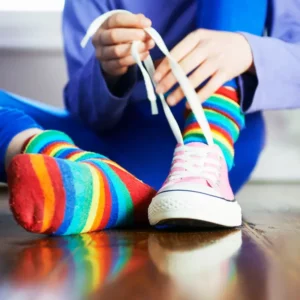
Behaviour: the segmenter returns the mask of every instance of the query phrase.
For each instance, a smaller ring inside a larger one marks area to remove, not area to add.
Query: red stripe
[[[237,91],[235,90],[233,90],[223,87],[219,88],[215,93],[216,94],[222,95],[229,98],[235,102],[239,104],[240,102],[239,96]]]
[[[44,161],[48,171],[48,173],[51,179],[53,191],[55,196],[55,210],[51,226],[45,233],[52,233],[58,230],[64,219],[64,216],[66,208],[66,195],[65,191],[61,172],[55,160],[49,157],[45,157]]]
[[[10,189],[10,205],[16,219],[20,225],[30,232],[41,233],[44,208],[44,194],[38,178],[34,170],[30,159],[30,155],[24,155],[20,155],[15,157],[10,166],[8,172],[8,182]]]
[[[21,149],[21,153],[25,153],[24,152],[27,146],[30,142],[36,135],[34,135],[30,137],[26,140],[25,141],[23,144],[22,148]]]
[[[51,142],[51,144],[50,144],[43,149],[41,153],[44,154],[48,154],[54,149],[63,143],[61,142]]]
[[[193,123],[189,125],[185,128],[184,133],[185,134],[192,130],[200,129],[200,127],[198,123],[197,122],[193,122]]]
[[[112,165],[110,166],[115,172],[126,186],[129,193],[130,193],[134,208],[134,222],[139,223],[148,224],[148,208],[152,199],[156,195],[156,191],[149,186],[144,183],[140,181],[131,174],[116,167]]]

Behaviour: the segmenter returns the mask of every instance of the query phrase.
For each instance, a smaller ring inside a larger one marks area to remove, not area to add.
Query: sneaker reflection
[[[240,230],[235,231],[223,231],[211,233],[184,233],[154,234],[149,237],[149,253],[152,260],[159,272],[170,278],[169,290],[173,292],[167,297],[170,299],[231,299],[231,292],[234,290],[236,281],[236,259],[242,244],[242,234]]]

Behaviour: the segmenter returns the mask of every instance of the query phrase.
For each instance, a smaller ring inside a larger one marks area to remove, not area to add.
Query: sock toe
[[[43,200],[44,196],[40,184],[39,180],[30,160],[30,155],[17,155],[12,161],[7,172],[8,184],[10,192],[10,206],[16,220],[22,227],[31,232],[40,233],[42,228],[43,214]]]

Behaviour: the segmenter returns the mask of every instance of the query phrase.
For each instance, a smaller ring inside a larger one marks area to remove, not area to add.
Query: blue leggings
[[[90,129],[84,125],[81,121],[73,117],[65,110],[59,109],[10,94],[4,91],[0,91],[0,109],[5,109],[12,108],[20,110],[32,117],[35,121],[45,129],[52,129],[62,131],[69,135],[73,139],[77,146],[86,150],[102,153],[109,156],[106,143]],[[199,27],[222,30],[233,31],[246,31],[254,34],[261,35],[264,27],[267,0],[198,0],[199,4]],[[236,153],[235,160],[236,167],[230,172],[230,179],[233,190],[237,192],[248,179],[256,164],[265,140],[264,133],[264,123],[260,112],[246,116],[246,124],[251,130],[244,130],[235,146]],[[143,180],[151,184],[154,188],[159,188],[163,181],[164,173],[160,179],[158,174],[147,174],[147,178],[143,178],[142,173],[136,175]],[[253,143],[248,143],[254,136]],[[0,170],[0,174],[4,174],[4,170]],[[152,178],[157,176],[157,180]]]

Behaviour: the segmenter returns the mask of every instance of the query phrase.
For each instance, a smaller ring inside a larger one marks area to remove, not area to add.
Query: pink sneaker
[[[213,227],[218,226],[233,227],[240,226],[242,222],[242,216],[240,206],[235,199],[229,183],[227,166],[221,149],[216,145],[209,146],[201,143],[192,143],[186,145],[178,144],[175,150],[171,171],[163,186],[153,200],[148,211],[149,220],[151,225],[158,225],[162,224],[190,226],[205,226]]]

